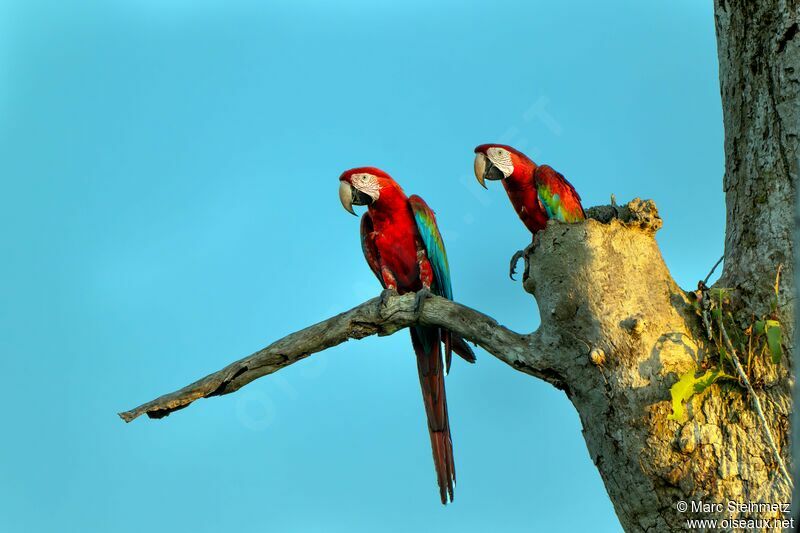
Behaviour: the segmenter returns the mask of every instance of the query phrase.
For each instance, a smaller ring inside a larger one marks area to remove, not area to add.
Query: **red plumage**
[[[368,174],[377,178],[377,199],[373,198],[361,222],[361,237],[364,254],[369,266],[384,288],[396,290],[400,294],[431,288],[434,281],[433,270],[408,198],[400,187],[388,174],[373,167],[363,167],[346,171],[339,179],[356,187],[355,178],[359,175]],[[442,341],[451,344],[449,339],[452,334],[452,349],[470,362],[474,361],[474,355],[463,339],[439,328],[417,326],[410,328],[412,343],[416,356],[420,383],[427,417],[433,456],[442,504],[452,500],[455,481],[455,471],[444,380],[445,371],[442,353]],[[369,188],[375,185],[370,178],[361,188]]]
[[[580,197],[575,189],[564,176],[547,165],[538,165],[523,153],[508,145],[494,144],[483,144],[475,148],[475,152],[485,154],[491,148],[501,148],[509,152],[513,170],[511,174],[501,181],[514,208],[519,217],[533,235],[546,227],[547,221],[551,218],[559,218],[561,214],[548,213],[547,207],[542,203],[542,192],[557,196],[556,205],[548,207],[565,211],[570,221],[584,218]]]

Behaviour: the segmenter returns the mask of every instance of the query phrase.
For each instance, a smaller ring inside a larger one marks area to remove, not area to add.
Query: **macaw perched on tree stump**
[[[427,295],[434,294],[453,300],[449,268],[444,244],[433,212],[420,196],[407,197],[400,186],[385,172],[373,167],[362,167],[345,171],[340,177],[339,196],[345,209],[355,215],[352,205],[368,205],[368,210],[361,218],[361,240],[363,252],[370,267],[384,288],[382,299],[395,292],[399,293],[416,292],[416,305],[417,311]],[[445,329],[434,327],[413,326],[410,330],[412,343],[416,357],[441,500],[443,504],[453,500],[455,480],[455,470],[445,391],[444,377],[449,370],[452,350],[471,363],[475,361],[475,354],[462,338]]]
[[[503,185],[519,217],[535,238],[536,234],[545,228],[548,220],[557,220],[563,222],[577,222],[585,219],[580,196],[570,182],[561,174],[548,165],[538,165],[521,152],[507,145],[495,144],[483,144],[475,148],[474,170],[478,182],[486,189],[485,180],[502,180]],[[514,279],[515,267],[520,257],[525,257],[525,273],[528,272],[528,248],[516,252],[512,258],[510,268],[510,278]]]

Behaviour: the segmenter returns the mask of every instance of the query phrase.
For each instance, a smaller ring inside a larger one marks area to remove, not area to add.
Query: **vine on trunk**
[[[782,265],[778,266],[768,314],[757,318],[753,315],[747,326],[742,329],[734,316],[731,298],[732,290],[728,288],[708,288],[707,283],[711,275],[722,260],[721,258],[712,268],[705,280],[699,281],[692,307],[702,320],[706,335],[718,357],[705,357],[700,364],[700,368],[694,368],[684,373],[670,389],[672,404],[672,412],[667,419],[683,422],[688,418],[683,404],[696,395],[701,394],[718,381],[722,381],[733,386],[738,386],[749,394],[753,406],[782,476],[789,486],[793,484],[770,429],[754,387],[754,364],[768,361],[776,365],[781,363],[783,352],[782,340],[783,334],[778,314],[779,289]],[[738,353],[746,355],[745,364],[740,360]],[[757,387],[763,384],[756,381]],[[698,375],[698,369],[704,372]]]

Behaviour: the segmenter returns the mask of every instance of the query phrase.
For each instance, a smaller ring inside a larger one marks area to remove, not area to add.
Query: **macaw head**
[[[386,172],[374,167],[358,167],[343,172],[340,177],[339,196],[343,206],[347,211],[355,215],[352,205],[372,205],[381,198],[381,193],[400,188],[397,184]]]
[[[530,172],[536,167],[535,163],[522,153],[510,146],[499,144],[483,144],[475,148],[476,155],[474,165],[475,174],[479,183],[486,189],[485,180],[502,180],[513,176],[522,177],[526,172]]]

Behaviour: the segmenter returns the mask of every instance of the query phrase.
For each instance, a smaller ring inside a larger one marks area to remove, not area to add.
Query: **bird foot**
[[[521,258],[524,259],[523,281],[527,278],[529,267],[529,255],[535,248],[536,244],[535,240],[523,250],[518,250],[511,258],[509,275],[511,279],[515,281],[514,275],[516,274],[516,265]]]
[[[511,259],[510,264],[509,276],[511,280],[515,281],[514,275],[516,274],[516,266],[519,260],[524,257],[524,250],[519,250],[514,253]]]
[[[382,291],[380,295],[379,306],[380,309],[385,309],[388,305],[388,301],[390,298],[398,295],[398,293],[395,289],[391,288],[387,288]]]
[[[428,287],[423,287],[422,289],[416,292],[415,296],[414,313],[418,318],[421,314],[422,308],[425,300],[433,294]]]

